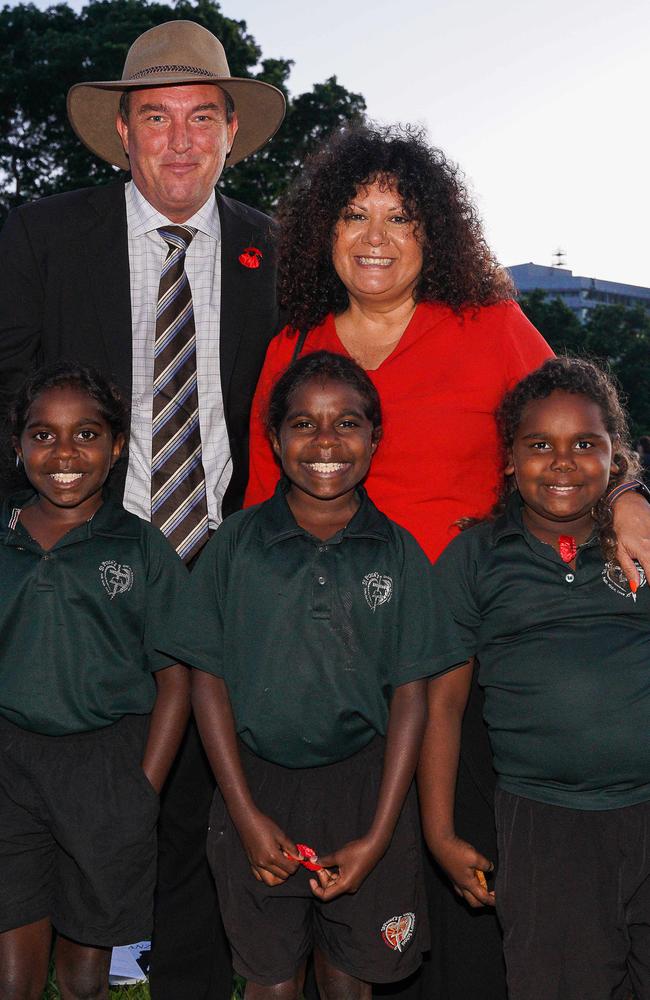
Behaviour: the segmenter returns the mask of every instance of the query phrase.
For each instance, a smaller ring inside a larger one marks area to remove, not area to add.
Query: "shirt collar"
[[[492,541],[495,546],[501,541],[501,539],[514,534],[525,535],[526,531],[523,523],[522,512],[523,505],[520,494],[515,490],[508,498],[504,512],[495,520],[492,530]]]
[[[155,231],[164,226],[175,225],[150,204],[131,180],[125,186],[125,194],[128,232],[133,237],[140,237]],[[216,242],[220,241],[221,227],[214,189],[205,204],[189,219],[183,224],[194,228]]]
[[[525,527],[523,520],[523,501],[519,493],[516,489],[509,497],[506,503],[505,511],[494,522],[492,530],[492,542],[495,547],[501,540],[512,535],[519,535],[531,539],[535,545],[544,546],[543,553],[548,547],[555,553],[552,548],[539,540]],[[580,549],[599,545],[598,532],[594,531],[590,538],[579,546]],[[558,535],[562,534],[558,525]]]
[[[264,543],[267,547],[281,541],[301,535],[322,544],[322,539],[316,539],[297,524],[286,500],[286,495],[290,484],[286,478],[282,478],[279,482],[272,498],[260,508],[261,525],[264,536]],[[388,542],[390,536],[386,517],[376,507],[363,487],[358,486],[357,491],[360,501],[359,509],[346,527],[327,540],[327,544],[337,544],[345,538],[356,537],[369,537]]]
[[[110,498],[106,498],[96,514],[88,521],[69,532],[64,538],[72,542],[98,535],[136,539],[140,537],[140,526],[138,518],[124,510],[122,506]],[[10,527],[15,511],[21,509],[36,501],[36,494],[30,490],[24,490],[6,499],[3,504],[0,519],[0,540],[5,544],[19,544],[14,529]]]

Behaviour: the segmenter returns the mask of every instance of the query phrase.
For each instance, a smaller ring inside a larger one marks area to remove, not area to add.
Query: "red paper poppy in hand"
[[[294,857],[285,851],[285,854],[290,860],[298,862],[306,869],[310,871],[318,871],[322,870],[322,865],[318,864],[318,859],[315,851],[309,846],[302,844],[295,844],[300,854],[300,857]]]
[[[245,248],[238,258],[240,263],[244,266],[251,269],[259,268],[263,255],[261,251],[255,247],[252,246]]]

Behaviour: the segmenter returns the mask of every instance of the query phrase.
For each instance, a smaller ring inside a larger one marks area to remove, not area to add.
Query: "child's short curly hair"
[[[605,427],[613,443],[613,458],[618,471],[611,474],[605,496],[595,505],[593,513],[603,554],[608,561],[614,558],[616,545],[611,509],[604,498],[611,489],[639,473],[638,457],[631,447],[627,419],[614,381],[608,374],[592,362],[576,357],[558,357],[546,361],[542,366],[525,377],[506,394],[496,412],[496,419],[501,441],[503,465],[504,469],[526,406],[532,401],[547,398],[557,390],[586,397],[599,407]],[[499,497],[489,517],[496,517],[502,512],[509,496],[516,488],[514,477],[503,472]]]
[[[375,431],[381,428],[382,420],[380,398],[376,388],[365,371],[351,358],[331,352],[320,350],[306,355],[293,363],[280,375],[272,389],[266,415],[267,432],[272,432],[278,435],[283,421],[288,411],[293,396],[300,387],[313,380],[340,382],[345,384],[357,391],[363,403],[364,413]]]
[[[110,426],[113,439],[119,434],[127,436],[129,425],[129,412],[120,389],[96,369],[71,361],[62,360],[43,367],[38,370],[26,380],[14,399],[9,414],[11,431],[14,437],[19,438],[26,425],[31,405],[44,392],[54,388],[70,387],[88,395],[97,402],[102,416]]]

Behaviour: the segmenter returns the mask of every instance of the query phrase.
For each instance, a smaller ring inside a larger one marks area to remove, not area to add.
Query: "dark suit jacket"
[[[132,369],[131,314],[126,215],[123,181],[108,186],[85,189],[50,197],[14,209],[0,234],[0,411],[4,413],[14,392],[33,366],[65,358],[91,365],[114,377],[130,402]],[[262,213],[217,193],[222,240],[220,347],[221,384],[233,463],[233,476],[224,501],[224,515],[241,506],[248,470],[248,421],[252,397],[268,342],[279,327],[275,293],[276,262],[271,221]],[[262,251],[260,268],[249,268],[239,263],[239,254],[250,245]],[[126,467],[116,471],[118,489],[122,489]]]

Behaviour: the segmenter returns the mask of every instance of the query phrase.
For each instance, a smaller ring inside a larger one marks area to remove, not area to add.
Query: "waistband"
[[[61,735],[47,735],[28,730],[16,725],[0,715],[0,735],[9,736],[24,743],[55,743],[60,746],[74,743],[111,741],[123,738],[129,734],[146,733],[150,720],[150,714],[144,715],[126,715],[115,722],[99,729]]]

